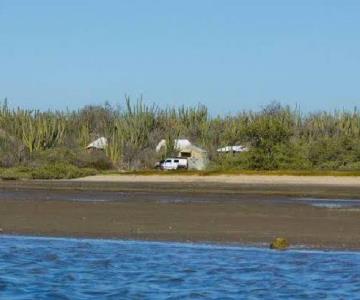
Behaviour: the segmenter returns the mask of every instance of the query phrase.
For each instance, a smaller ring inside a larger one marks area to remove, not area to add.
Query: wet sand
[[[203,183],[193,182],[170,182],[166,183],[146,182],[99,182],[71,181],[29,181],[27,182],[0,182],[0,225],[3,234],[14,234],[58,236],[109,238],[152,240],[260,244],[267,245],[274,237],[281,236],[287,238],[292,245],[320,248],[355,249],[360,250],[360,206],[331,208],[314,206],[307,201],[299,200],[299,197],[360,198],[359,186],[326,186],[320,184],[308,186],[288,185]],[[360,203],[359,199],[351,203]]]

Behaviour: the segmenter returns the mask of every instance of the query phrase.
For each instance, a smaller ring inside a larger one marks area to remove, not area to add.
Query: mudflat
[[[3,234],[14,234],[60,236],[176,241],[260,244],[267,245],[274,238],[279,236],[287,238],[291,244],[315,248],[360,249],[360,212],[359,187],[355,185],[338,186],[317,184],[309,185],[287,184],[231,184],[215,182],[184,182],[180,181],[174,182],[139,181],[135,182],[40,181],[14,182],[0,182],[0,225]],[[344,198],[352,199],[350,205],[341,205],[348,202]],[[320,205],[329,201],[331,205]],[[342,198],[338,201],[329,198]],[[320,197],[320,199],[311,199],[311,197]]]

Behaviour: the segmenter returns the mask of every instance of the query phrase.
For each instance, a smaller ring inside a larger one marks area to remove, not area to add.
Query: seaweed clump
[[[289,246],[289,242],[284,238],[278,237],[273,240],[273,241],[270,245],[270,249],[283,250],[287,249]]]

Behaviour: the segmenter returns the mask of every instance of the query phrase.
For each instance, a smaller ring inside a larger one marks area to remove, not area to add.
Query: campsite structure
[[[203,170],[207,167],[208,161],[208,152],[201,148],[192,144],[189,140],[185,139],[174,139],[174,150],[178,153],[177,157],[182,158],[186,158],[188,162],[188,169]],[[159,152],[166,147],[166,140],[162,139],[156,147],[156,151]]]
[[[194,145],[190,145],[180,150],[178,156],[184,158],[186,157],[188,160],[188,169],[203,170],[207,167],[208,163],[208,152],[205,150],[201,148]]]
[[[184,148],[192,145],[190,141],[186,139],[176,139],[172,142],[174,142],[174,149],[178,151]],[[166,140],[164,139],[162,139],[158,144],[156,147],[156,152],[160,152],[162,149],[166,147]]]
[[[86,148],[87,150],[92,151],[101,151],[105,150],[108,144],[107,139],[105,137],[101,137],[97,139],[89,144]]]
[[[240,145],[235,145],[233,146],[227,146],[217,149],[217,152],[220,153],[238,153],[250,151],[249,150],[247,147]]]

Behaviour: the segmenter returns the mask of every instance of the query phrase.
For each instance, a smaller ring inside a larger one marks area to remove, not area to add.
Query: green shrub
[[[351,162],[347,164],[340,167],[339,166],[339,170],[350,171],[359,171],[360,169],[360,161],[356,161],[358,162]]]
[[[108,170],[113,168],[112,162],[111,161],[106,155],[103,151],[94,151],[88,152],[84,150],[76,152],[76,156],[72,162],[75,166],[82,168],[91,168],[99,170]]]
[[[70,164],[75,160],[76,156],[76,154],[74,150],[68,148],[62,147],[55,147],[57,148],[52,148],[50,149],[37,151],[32,154],[32,164],[38,166],[50,164],[63,163]]]
[[[238,170],[249,169],[250,163],[249,158],[250,160],[250,156],[249,152],[243,152],[241,153],[223,153],[216,155],[212,164],[210,164],[210,168],[212,169],[223,170]]]
[[[15,168],[0,169],[0,178],[3,180],[12,180],[27,179],[31,179],[31,175],[28,168],[24,167],[13,167]]]
[[[31,170],[31,177],[34,179],[68,179],[88,176],[96,174],[98,172],[94,169],[86,168],[79,168],[75,166],[63,163],[54,163],[56,164],[47,165],[37,168]]]
[[[53,164],[66,164],[73,165],[79,168],[89,168],[101,170],[107,170],[112,168],[112,163],[103,151],[99,151],[89,152],[84,149],[71,149],[63,147],[58,147],[56,148],[50,149],[43,151],[38,151],[33,154],[32,163],[33,166],[45,166]]]
[[[8,180],[31,179],[68,179],[89,176],[94,175],[98,172],[94,169],[88,168],[79,168],[75,166],[67,164],[61,163],[55,163],[57,164],[45,165],[37,168],[21,167],[10,168],[4,169],[0,169],[0,178],[3,180]]]

